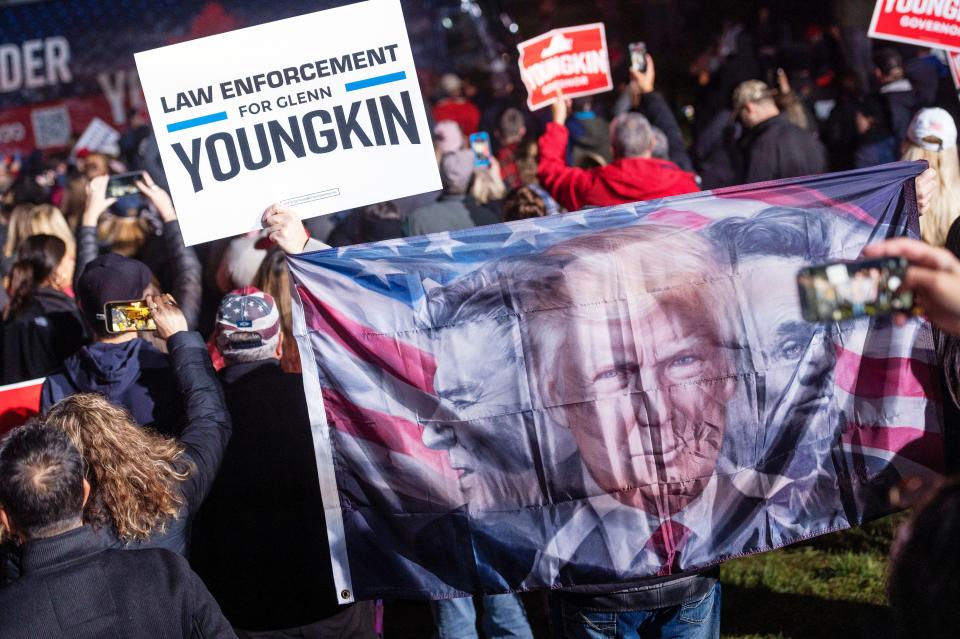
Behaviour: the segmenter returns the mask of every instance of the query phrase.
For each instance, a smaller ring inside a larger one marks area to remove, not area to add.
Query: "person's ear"
[[[82,493],[83,491],[82,499],[82,503],[81,508],[85,507],[89,499],[91,491],[91,486],[87,479],[84,478],[82,481]]]
[[[9,535],[15,539],[20,543],[22,543],[23,539],[22,537],[11,524],[8,514],[4,508],[0,505],[0,524],[7,533]]]

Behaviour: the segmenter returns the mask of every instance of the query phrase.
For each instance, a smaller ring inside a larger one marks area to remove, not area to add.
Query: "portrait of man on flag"
[[[334,438],[329,454],[338,473],[326,493],[340,505],[345,536],[331,550],[359,598],[388,592],[433,598],[533,589],[625,583],[702,569],[736,556],[762,552],[889,513],[886,493],[903,477],[936,473],[942,461],[939,408],[930,326],[919,320],[897,328],[888,318],[870,317],[835,323],[809,323],[801,316],[796,276],[801,267],[857,258],[872,240],[917,233],[916,206],[901,194],[922,167],[903,162],[878,169],[729,189],[295,257],[290,262],[303,306],[301,350],[313,349],[323,403],[311,407]]]

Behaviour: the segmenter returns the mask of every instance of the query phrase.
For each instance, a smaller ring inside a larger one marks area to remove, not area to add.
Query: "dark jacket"
[[[234,626],[248,630],[271,630],[307,625],[339,612],[333,578],[311,429],[301,376],[284,373],[275,359],[231,365],[219,372],[233,424],[233,434],[212,490],[196,520],[191,545],[191,561]]]
[[[152,550],[133,553],[105,549],[87,525],[53,537],[27,542],[23,549],[23,576],[14,583],[0,590],[0,639],[29,639],[122,637],[126,639],[147,638],[236,638],[216,602],[184,559],[166,551]]]
[[[73,299],[61,292],[41,287],[33,293],[30,304],[3,324],[0,345],[0,383],[7,384],[46,376],[61,366],[64,360],[89,341],[89,335],[82,317]]]
[[[828,170],[828,166],[825,149],[814,134],[799,128],[788,121],[785,114],[781,113],[747,130],[740,142],[742,163],[740,179],[740,183],[750,183],[823,173]]]
[[[41,395],[41,408],[44,412],[54,403],[73,394],[91,392],[102,393],[113,402],[128,409],[139,424],[152,427],[169,434],[179,433],[183,411],[183,406],[174,375],[170,369],[168,357],[143,339],[136,338],[130,341],[117,344],[98,342],[85,346],[64,361],[62,370],[48,377],[44,383]],[[172,341],[176,343],[186,339],[177,335]]]
[[[112,528],[96,530],[102,546],[114,548],[161,548],[183,555],[187,555],[190,530],[193,518],[209,492],[219,469],[223,454],[231,435],[231,424],[224,397],[202,338],[196,332],[182,332],[169,337],[168,344],[171,354],[173,378],[178,384],[177,392],[183,397],[185,427],[177,440],[185,449],[185,463],[194,467],[189,477],[179,485],[184,505],[178,517],[166,523],[165,530],[141,542],[123,543]],[[16,579],[19,574],[19,552],[8,543],[0,547],[0,584]]]
[[[920,101],[909,80],[902,79],[887,84],[879,89],[879,98],[883,103],[886,110],[887,120],[898,144],[906,138],[910,123],[915,113],[921,106]]]
[[[640,102],[639,111],[647,118],[651,125],[656,126],[664,132],[668,142],[668,158],[684,171],[694,171],[693,163],[686,147],[683,136],[676,119],[669,105],[659,92],[654,91],[643,95]]]
[[[174,220],[163,224],[162,236],[149,238],[138,258],[145,263],[159,280],[161,288],[173,295],[185,316],[191,330],[196,328],[199,315],[202,289],[202,268],[194,250],[185,246],[178,221]],[[78,280],[87,264],[97,257],[101,251],[96,234],[96,227],[79,226],[77,230],[77,243],[76,278]]]

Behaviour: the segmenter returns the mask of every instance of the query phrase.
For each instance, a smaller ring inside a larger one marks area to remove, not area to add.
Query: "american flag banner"
[[[772,182],[289,257],[294,286],[294,330],[299,346],[339,600],[412,597],[433,598],[629,582],[686,572],[862,523],[891,512],[888,491],[906,477],[936,475],[943,463],[941,406],[931,330],[921,318],[899,327],[883,316],[817,324],[802,320],[796,277],[802,266],[857,259],[865,245],[886,238],[919,234],[914,181],[925,163],[896,163],[864,170]]]

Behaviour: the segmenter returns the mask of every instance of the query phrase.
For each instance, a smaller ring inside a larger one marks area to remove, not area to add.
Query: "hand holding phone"
[[[952,335],[960,335],[960,260],[948,250],[908,238],[898,238],[867,246],[863,254],[875,258],[886,257],[899,257],[910,261],[903,287],[914,292],[919,311],[937,328]],[[906,315],[895,315],[895,321],[899,324],[905,323]]]
[[[143,175],[143,171],[134,171],[110,176],[106,190],[106,197],[111,198],[118,198],[126,195],[137,194],[141,192],[135,183],[144,181]]]
[[[862,317],[883,316],[898,313],[912,314],[913,310],[913,292],[904,286],[908,264],[904,257],[884,257],[853,262],[836,262],[804,268],[799,271],[797,279],[803,316],[809,322],[831,322]]]
[[[645,42],[635,42],[628,45],[631,63],[631,69],[639,73],[645,73],[647,66],[647,60],[646,58],[647,50]]]
[[[157,331],[157,326],[151,313],[151,309],[146,300],[123,301],[109,302],[104,306],[104,315],[107,326],[107,331],[112,334],[139,331]]]
[[[470,146],[474,154],[474,167],[490,167],[491,149],[490,138],[489,133],[483,131],[469,135],[469,140]]]

